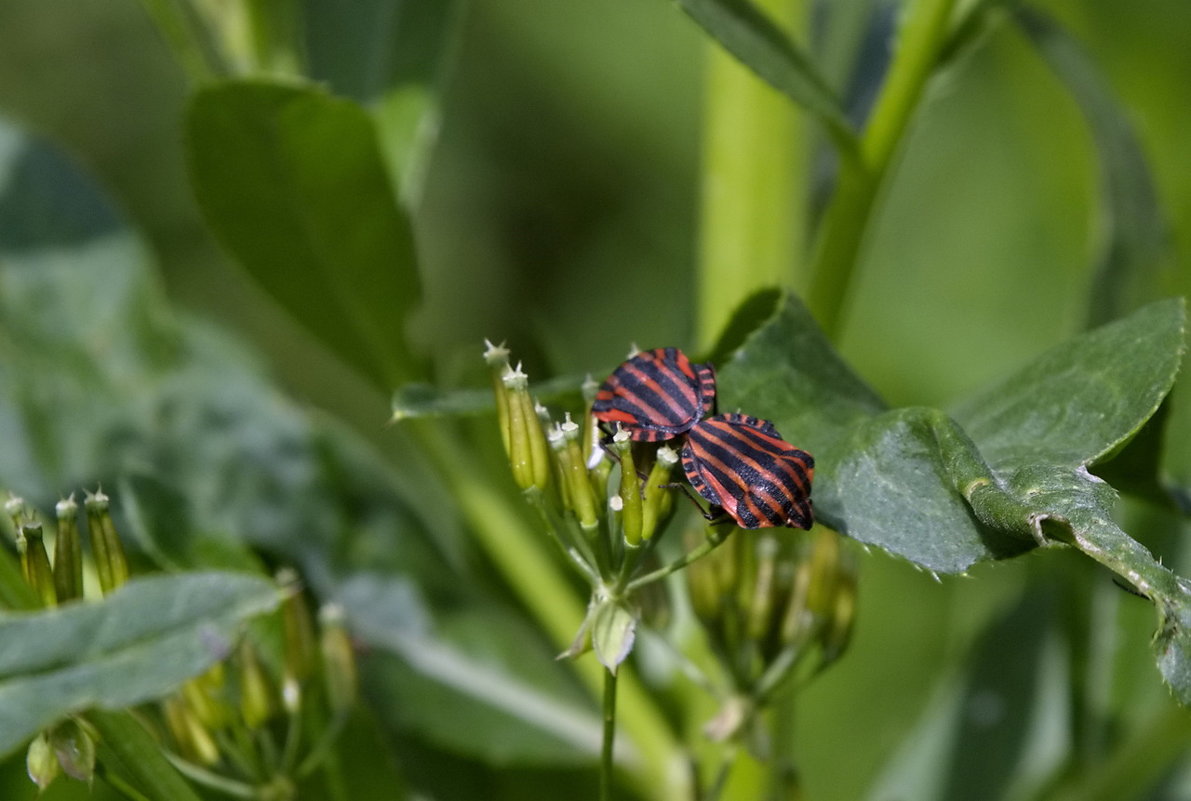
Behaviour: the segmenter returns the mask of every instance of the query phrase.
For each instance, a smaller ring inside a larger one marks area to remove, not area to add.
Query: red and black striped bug
[[[814,464],[813,456],[784,441],[771,422],[742,414],[731,414],[699,420],[688,432],[682,455],[683,468],[692,487],[715,507],[719,507],[742,528],[750,529],[787,526],[809,530],[814,523],[810,495]]]
[[[667,347],[638,353],[622,364],[603,382],[593,403],[592,412],[597,419],[606,423],[620,423],[634,441],[655,442],[670,439],[687,431],[699,420],[713,411],[716,391],[714,370],[709,364],[693,364],[679,348]]]

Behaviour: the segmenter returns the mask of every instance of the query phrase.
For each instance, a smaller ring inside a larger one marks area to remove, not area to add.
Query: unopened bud
[[[26,580],[36,593],[44,606],[55,606],[57,598],[54,583],[54,577],[47,551],[44,542],[42,528],[40,522],[28,522],[21,525],[21,536],[25,543],[25,555],[24,560]]]
[[[250,729],[258,729],[270,718],[274,710],[273,698],[265,672],[251,643],[246,639],[241,642],[239,650],[240,710],[244,721]]]
[[[641,481],[637,473],[633,456],[632,443],[628,432],[621,427],[613,437],[612,448],[619,458],[621,471],[619,493],[624,505],[622,513],[622,530],[626,545],[634,548],[639,547],[643,539],[644,521],[643,501],[641,493]]]
[[[44,791],[57,777],[61,771],[58,761],[46,733],[42,732],[30,742],[26,755],[26,767],[28,776],[38,787],[40,791]]]
[[[14,533],[19,531],[21,525],[25,522],[27,517],[24,500],[20,497],[10,493],[8,498],[4,503],[5,514],[12,523]]]
[[[60,603],[83,597],[83,571],[82,546],[78,526],[78,506],[73,495],[58,502],[55,507],[57,519],[57,533],[53,571],[57,599]]]
[[[679,462],[678,453],[668,446],[663,445],[657,451],[655,461],[643,489],[643,511],[642,540],[648,540],[655,534],[660,523],[669,513],[673,507],[673,496],[669,487],[674,466]]]
[[[502,436],[506,436],[506,448],[515,481],[522,490],[534,487],[541,489],[547,485],[550,473],[549,449],[546,441],[546,437],[535,410],[535,404],[528,391],[528,379],[519,366],[515,369],[506,369],[501,378],[502,387],[498,392],[498,398],[504,394],[504,412],[501,418]]]
[[[820,529],[808,535],[795,580],[795,585],[783,623],[782,640],[789,643],[815,641],[821,646],[821,661],[825,666],[842,654],[850,638],[855,609],[856,573],[854,561],[843,547],[840,537],[830,530]]]
[[[277,583],[290,591],[282,606],[282,615],[284,635],[284,677],[286,682],[303,683],[312,675],[317,664],[317,648],[311,614],[296,573],[288,568],[278,572],[276,577]],[[292,701],[286,700],[287,706]]]
[[[564,421],[558,428],[563,439],[562,448],[557,450],[565,478],[573,510],[581,526],[585,529],[591,530],[598,525],[598,516],[597,505],[583,456],[580,440],[581,428],[572,421],[568,412]]]
[[[202,765],[212,765],[218,762],[220,758],[219,750],[210,732],[201,722],[181,696],[175,695],[164,700],[163,707],[166,725],[180,755],[193,762]]]
[[[503,376],[508,367],[509,352],[502,342],[498,347],[485,338],[486,347],[483,357],[490,367],[491,371],[497,416],[505,450],[509,452],[510,446],[509,431],[507,423],[508,417],[508,402],[507,393],[503,381]]]
[[[88,492],[84,500],[91,540],[91,546],[101,588],[104,594],[108,594],[127,581],[129,574],[127,559],[112,519],[109,508],[109,499],[100,488],[93,494]]]
[[[203,726],[212,731],[218,730],[228,725],[230,716],[226,707],[221,698],[223,689],[224,673],[220,662],[214,668],[201,675],[182,684],[181,693],[182,697],[192,713]]]
[[[326,605],[320,610],[319,619],[321,630],[320,643],[324,666],[324,673],[329,706],[332,712],[338,715],[347,714],[355,703],[358,683],[355,658],[349,635],[343,623],[343,609],[336,605]]]
[[[72,778],[90,784],[94,778],[96,757],[96,742],[76,719],[68,719],[54,727],[50,736],[50,743],[59,764],[64,772]]]

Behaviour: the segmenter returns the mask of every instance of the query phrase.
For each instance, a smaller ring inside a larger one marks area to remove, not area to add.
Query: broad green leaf
[[[1132,437],[1155,411],[1172,386],[1182,356],[1184,315],[1182,299],[1172,299],[1148,305],[1138,312],[1054,348],[1010,376],[983,389],[955,408],[954,414],[991,464],[997,466],[1004,458],[1020,458],[1027,455],[1050,464],[1087,465],[1106,458]]]
[[[1011,557],[1035,546],[1028,529],[1013,517],[1016,507],[997,521],[1010,524],[1004,529],[989,528],[981,520],[983,493],[997,491],[998,481],[962,430],[941,411],[918,406],[890,411],[854,426],[850,438],[818,459],[813,496],[819,518],[861,542],[880,547],[935,572],[960,573],[978,561]]]
[[[310,87],[238,80],[206,87],[194,97],[187,120],[191,176],[201,208],[223,243],[274,298],[342,359],[386,389],[422,373],[406,342],[405,322],[421,296],[412,231],[407,215],[398,207],[380,152],[374,123],[366,111],[352,102]]]
[[[459,0],[356,0],[350,14],[345,14],[336,0],[304,0],[307,61],[312,78],[328,84],[334,92],[364,103],[372,102],[396,87],[411,85],[430,86],[436,81],[460,5]]]
[[[59,156],[57,149],[0,123],[0,210],[22,223],[0,227],[0,386],[0,489],[15,491],[49,516],[60,493],[101,483],[114,494],[118,529],[164,564],[192,567],[242,566],[245,545],[266,548],[273,556],[301,566],[306,580],[325,591],[338,571],[364,565],[380,570],[402,565],[436,588],[458,588],[459,534],[445,497],[412,453],[403,458],[401,475],[377,451],[377,438],[389,445],[394,435],[379,429],[367,438],[287,400],[263,374],[262,364],[242,343],[199,320],[174,313],[156,290],[147,251],[91,180]],[[431,540],[410,503],[411,497],[435,523]],[[41,229],[19,215],[33,208]]]
[[[1049,351],[958,407],[955,420],[936,409],[909,408],[880,413],[879,403],[816,336],[815,326],[792,299],[745,343],[720,373],[721,392],[732,392],[733,406],[774,419],[789,439],[815,450],[817,462],[814,496],[819,518],[859,541],[874,544],[935,572],[961,572],[977,561],[1005,558],[1039,545],[1068,544],[1117,573],[1155,603],[1160,618],[1154,648],[1160,672],[1183,703],[1191,703],[1191,584],[1173,574],[1113,522],[1114,489],[1088,471],[1086,466],[1115,452],[1145,424],[1171,387],[1182,354],[1184,313],[1180,299],[1158,302]]]
[[[924,706],[917,722],[866,796],[869,801],[898,798],[933,801],[962,798],[966,801],[997,801],[1001,799],[1034,797],[1063,768],[1071,745],[1070,722],[1072,718],[1068,645],[1052,622],[1059,604],[1052,584],[1042,591],[1027,593],[1005,614],[993,622],[957,669],[947,669],[930,703]]]
[[[1171,232],[1149,163],[1122,105],[1116,100],[1095,62],[1062,27],[1040,10],[1024,4],[1016,8],[1015,19],[1083,112],[1099,156],[1102,221],[1101,251],[1093,280],[1089,314],[1090,325],[1100,325],[1176,290],[1177,266],[1173,258]]]
[[[227,656],[244,622],[277,608],[281,593],[271,582],[255,575],[224,573],[196,573],[135,579],[102,601],[78,603],[44,611],[0,613],[0,754],[8,754],[37,731],[70,714],[96,706],[113,711],[164,695]]]
[[[838,440],[848,435],[851,427],[886,408],[884,402],[855,374],[834,349],[801,301],[792,295],[783,295],[769,317],[725,362],[717,365],[718,404],[721,413],[740,411],[774,421],[785,438],[818,456],[831,450]]]
[[[413,208],[419,198],[423,175],[441,127],[438,93],[442,75],[460,27],[463,5],[459,0],[358,0],[347,15],[335,0],[306,0],[306,51],[312,79],[327,83],[333,92],[375,107],[377,124],[382,134],[380,141],[394,184],[401,186],[401,194]]]
[[[838,99],[817,71],[807,55],[749,0],[677,0],[680,7],[729,52],[766,82],[818,117],[835,133],[851,137],[850,126]]]
[[[601,723],[586,696],[571,683],[568,674],[527,630],[495,610],[462,612],[432,620],[415,586],[405,579],[360,574],[343,585],[340,597],[355,635],[377,649],[398,656],[401,666],[380,667],[376,687],[402,727],[416,732],[441,746],[500,764],[572,764],[590,762],[599,753]]]

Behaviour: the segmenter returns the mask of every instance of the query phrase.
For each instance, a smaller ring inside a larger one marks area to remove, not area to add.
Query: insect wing
[[[700,420],[688,433],[682,459],[685,472],[694,489],[709,502],[724,509],[741,527],[750,529],[766,527],[787,526],[809,529],[814,522],[810,494],[814,463],[813,457],[782,439],[772,423],[745,415],[733,414]]]
[[[618,367],[600,387],[592,407],[593,413],[598,420],[608,423],[620,423],[634,440],[653,442],[672,438],[686,431],[714,407],[715,377],[711,365],[693,365],[685,354],[677,348],[660,348],[639,353]]]

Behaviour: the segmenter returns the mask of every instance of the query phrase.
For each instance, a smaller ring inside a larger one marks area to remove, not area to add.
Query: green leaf
[[[1036,797],[1063,767],[1071,746],[1069,728],[1072,717],[1069,654],[1054,621],[1059,603],[1054,584],[1047,584],[1042,591],[1026,592],[1008,612],[991,623],[957,669],[948,669],[914,726],[867,795],[868,800],[899,798],[932,801],[961,798],[967,801],[996,801],[1000,799]]]
[[[1181,353],[1183,310],[1178,300],[1153,304],[1130,317],[1059,346],[961,406],[956,414],[959,424],[937,409],[913,408],[882,412],[881,400],[842,363],[799,301],[790,298],[747,340],[720,371],[721,408],[743,411],[773,420],[786,439],[812,452],[817,458],[814,497],[818,518],[861,542],[877,545],[935,572],[961,572],[977,561],[1013,556],[1041,542],[1029,486],[1014,487],[1004,473],[1008,465],[1039,464],[1057,475],[1072,476],[1077,468],[1116,450],[1146,422],[1170,387]]]
[[[836,134],[854,142],[849,123],[838,99],[804,52],[749,0],[677,0],[680,7],[729,52],[766,82],[821,119]]]
[[[1121,576],[1154,602],[1160,619],[1153,646],[1160,672],[1182,702],[1191,704],[1191,583],[1174,575],[1112,521],[1117,492],[1086,468],[1111,455],[1137,434],[1170,390],[1183,352],[1184,309],[1181,299],[1156,302],[1127,317],[1058,346],[958,406],[954,419],[937,409],[905,408],[879,413],[879,400],[838,360],[796,300],[788,300],[773,318],[746,341],[720,373],[720,391],[747,412],[772,418],[791,441],[811,447],[817,458],[814,496],[819,519],[862,542],[876,545],[935,572],[961,572],[978,561],[1007,558],[1038,546],[1069,544]]]
[[[378,650],[397,656],[401,663],[375,666],[374,687],[390,719],[442,746],[498,764],[579,764],[592,762],[600,750],[601,722],[587,698],[537,638],[514,619],[493,609],[469,609],[432,619],[415,586],[406,579],[360,574],[343,585],[340,598],[354,634]]]
[[[829,451],[818,461],[814,494],[817,514],[828,524],[863,543],[875,545],[935,572],[961,573],[977,561],[1012,557],[1035,546],[1026,527],[1014,524],[1001,531],[982,524],[980,513],[1001,517],[1000,512],[975,506],[977,491],[994,490],[999,483],[963,431],[941,411],[922,407],[896,409],[859,424],[839,450]]]
[[[495,400],[492,389],[470,389],[445,391],[426,383],[405,384],[395,392],[392,399],[392,423],[411,419],[464,416],[493,412],[495,408]],[[580,403],[580,389],[586,378],[578,376],[566,375],[531,384],[530,390],[536,400],[542,403],[565,403],[576,409]]]
[[[199,801],[199,797],[187,782],[167,760],[157,739],[129,711],[110,711],[94,710],[87,715],[87,719],[100,735],[100,763],[125,776],[152,801]]]
[[[820,329],[803,303],[793,295],[785,294],[767,320],[746,339],[727,361],[718,365],[718,403],[721,412],[733,412],[739,409],[749,414],[772,420],[786,438],[818,456],[831,451],[842,438],[849,436],[851,427],[887,408],[879,396],[860,379],[842,359]]]
[[[1170,299],[1149,305],[1133,314],[1054,348],[1013,374],[985,388],[955,408],[954,415],[995,468],[1005,458],[1017,459],[1028,456],[1053,464],[1088,465],[1106,458],[1129,440],[1154,413],[1172,386],[1183,352],[1184,309],[1182,299]]]
[[[1042,11],[1024,4],[1016,8],[1015,19],[1083,112],[1099,157],[1102,218],[1101,252],[1095,269],[1089,312],[1090,325],[1099,325],[1116,318],[1158,298],[1175,293],[1179,270],[1172,253],[1172,234],[1147,157],[1122,105],[1116,100],[1095,62],[1061,26]]]
[[[453,22],[459,14],[460,0],[356,0],[349,15],[335,0],[307,0],[304,4],[306,47],[310,73],[315,80],[326,83],[337,93],[364,103],[372,101],[394,88],[413,84],[432,85],[438,76],[444,52],[448,46]]]
[[[597,606],[591,622],[591,639],[593,649],[601,663],[610,671],[615,674],[619,665],[627,658],[632,649],[635,638],[637,621],[636,615],[621,603],[607,600]]]
[[[310,87],[237,80],[206,87],[193,98],[187,121],[191,176],[201,208],[220,239],[267,291],[330,349],[384,389],[395,386],[423,373],[407,344],[406,319],[421,297],[412,229],[389,184],[371,116],[356,104]]]
[[[66,716],[95,706],[116,710],[158,697],[227,656],[242,624],[252,617],[271,611],[280,603],[280,593],[272,583],[255,575],[225,573],[197,573],[172,576],[155,576],[133,580],[101,602],[73,604],[50,610],[0,613],[0,754],[10,753],[33,734]]]

